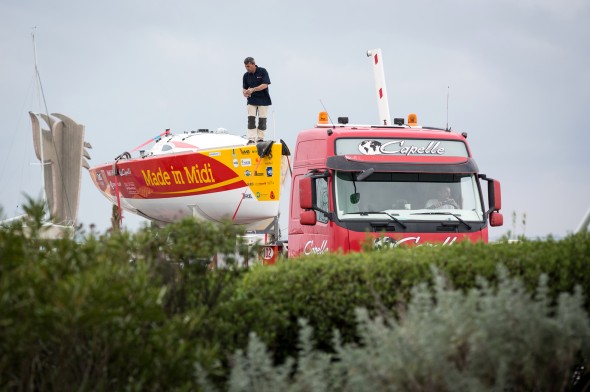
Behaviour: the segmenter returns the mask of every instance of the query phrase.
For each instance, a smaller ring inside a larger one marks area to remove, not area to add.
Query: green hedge
[[[363,309],[356,310],[361,344],[343,344],[336,338],[334,354],[328,354],[314,349],[311,340],[312,329],[303,321],[298,344],[299,352],[297,361],[289,360],[275,367],[266,347],[253,333],[247,348],[237,353],[228,386],[230,392],[253,391],[320,391],[357,392],[402,391],[406,392],[439,391],[491,392],[496,391],[584,391],[590,388],[590,377],[580,378],[581,357],[590,358],[590,320],[583,306],[583,298],[579,286],[573,295],[561,293],[556,304],[549,300],[546,275],[542,277],[534,296],[527,291],[519,278],[508,278],[505,268],[499,268],[497,287],[493,287],[480,278],[477,287],[466,291],[451,289],[441,276],[437,276],[434,292],[424,284],[414,287],[408,309],[397,317],[378,317],[372,320]]]
[[[213,225],[187,220],[160,230],[145,228],[135,234],[115,232],[102,235],[86,234],[80,243],[69,239],[43,240],[38,235],[42,228],[37,219],[28,219],[25,227],[20,223],[0,229],[0,390],[194,390],[196,385],[194,380],[195,362],[200,364],[213,376],[226,374],[219,360],[224,356],[215,338],[219,321],[217,308],[231,295],[234,282],[241,278],[243,271],[231,268],[221,271],[210,271],[200,261],[218,252],[229,253],[235,251],[237,230],[229,224]]]
[[[239,281],[227,315],[234,327],[232,346],[245,347],[248,331],[254,331],[276,356],[279,361],[286,357],[295,355],[298,332],[298,318],[307,319],[314,331],[315,342],[319,348],[330,349],[333,330],[339,330],[345,342],[356,341],[357,334],[354,312],[356,307],[364,307],[373,315],[400,311],[409,300],[411,288],[421,282],[432,282],[432,265],[442,272],[452,287],[464,290],[474,287],[477,275],[494,282],[497,265],[504,265],[511,276],[521,277],[527,289],[532,292],[542,272],[548,276],[550,293],[554,299],[560,292],[572,292],[576,284],[581,286],[587,302],[590,297],[590,234],[571,235],[561,240],[523,241],[516,243],[477,244],[463,243],[441,247],[397,248],[389,250],[344,255],[332,254],[283,261],[272,267],[254,268]]]
[[[241,232],[228,223],[217,225],[187,220],[160,229],[144,228],[137,232],[81,233],[81,240],[44,240],[40,238],[42,207],[32,205],[24,228],[22,223],[0,228],[0,390],[193,390],[197,388],[195,364],[199,364],[217,385],[223,385],[231,366],[231,357],[235,350],[247,347],[249,334],[254,331],[272,351],[279,362],[288,356],[297,357],[298,320],[306,319],[313,328],[316,348],[331,351],[333,331],[339,330],[344,343],[360,341],[354,312],[357,307],[366,308],[371,316],[395,317],[406,308],[413,287],[420,282],[432,282],[432,267],[436,266],[452,286],[462,290],[473,287],[478,275],[494,281],[497,265],[503,264],[512,276],[520,277],[531,293],[543,272],[548,276],[548,288],[553,299],[561,292],[572,292],[576,284],[580,285],[587,301],[590,296],[590,235],[586,233],[569,236],[563,240],[525,241],[515,244],[456,244],[451,247],[424,247],[345,255],[333,254],[282,261],[275,266],[257,267],[247,270],[232,268],[211,271],[204,262],[216,253],[233,254],[236,248],[235,237]]]

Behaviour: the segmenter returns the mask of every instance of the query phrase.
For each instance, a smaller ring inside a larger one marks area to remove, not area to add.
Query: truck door
[[[330,250],[330,212],[328,177],[324,175],[319,176],[311,173],[304,176],[300,175],[294,177],[291,196],[291,206],[289,228],[289,257],[300,255],[322,254]],[[307,200],[302,204],[301,199]]]

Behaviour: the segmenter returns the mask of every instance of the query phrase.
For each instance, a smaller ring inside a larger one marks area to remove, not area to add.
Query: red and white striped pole
[[[380,125],[391,125],[387,92],[386,88],[384,72],[383,61],[380,49],[375,49],[367,51],[367,56],[373,58],[373,67],[376,91],[377,93],[378,101],[379,121]]]

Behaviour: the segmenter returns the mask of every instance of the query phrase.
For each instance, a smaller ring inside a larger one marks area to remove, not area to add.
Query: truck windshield
[[[483,207],[480,196],[477,179],[474,174],[400,173],[375,172],[368,176],[361,176],[362,181],[357,180],[359,172],[348,172],[338,171],[335,176],[335,185],[336,209],[339,220],[374,220],[380,213],[385,212],[394,216],[398,220],[427,221],[454,220],[453,215],[464,221],[483,221]]]

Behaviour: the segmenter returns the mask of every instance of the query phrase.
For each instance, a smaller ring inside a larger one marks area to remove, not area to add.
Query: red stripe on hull
[[[155,199],[207,194],[241,188],[247,185],[236,172],[222,163],[206,155],[199,153],[188,153],[142,159],[122,160],[117,162],[116,167],[119,175],[115,177],[114,166],[110,164],[94,167],[89,171],[96,186],[102,191],[111,195],[115,194],[116,183],[115,178],[119,181],[119,190],[122,197],[129,198]]]

